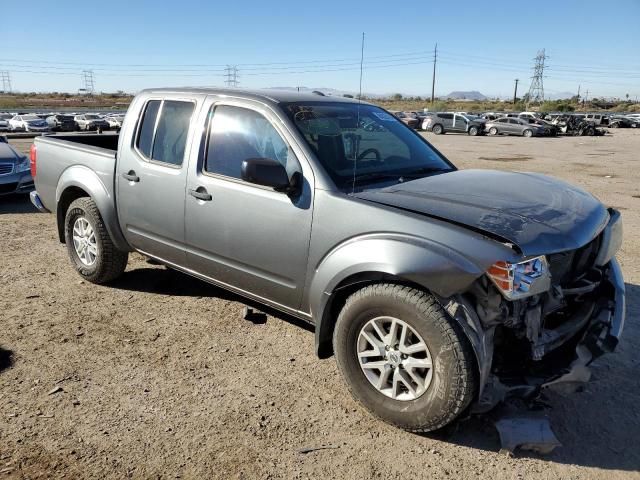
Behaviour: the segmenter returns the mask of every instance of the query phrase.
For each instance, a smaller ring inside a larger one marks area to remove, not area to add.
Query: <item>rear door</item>
[[[171,263],[185,265],[184,242],[184,212],[188,157],[193,133],[190,121],[196,110],[197,99],[180,96],[169,96],[164,98],[153,98],[139,99],[144,103],[137,123],[130,122],[128,131],[122,133],[116,169],[118,215],[122,230],[131,245],[142,252]],[[131,139],[128,143],[123,139]]]
[[[298,308],[301,300],[307,263],[312,216],[313,174],[302,153],[281,119],[269,108],[254,101],[224,98],[209,97],[201,113],[201,124],[207,125],[200,144],[198,163],[190,166],[191,174],[188,181],[186,204],[186,227],[187,259],[189,268],[219,283],[293,310]],[[290,175],[295,171],[301,172],[303,176],[301,195],[292,197],[272,189],[243,181],[241,177],[241,163],[248,158],[270,158],[283,164]]]

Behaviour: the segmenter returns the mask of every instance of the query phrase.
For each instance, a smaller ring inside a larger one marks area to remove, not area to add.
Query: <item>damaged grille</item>
[[[574,250],[552,254],[547,256],[553,284],[568,287],[574,284],[586,275],[593,266],[601,245],[602,239],[601,233],[593,240],[581,248]]]

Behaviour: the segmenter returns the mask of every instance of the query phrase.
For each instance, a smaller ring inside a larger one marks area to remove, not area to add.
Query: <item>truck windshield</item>
[[[394,116],[378,107],[366,104],[329,102],[310,102],[306,103],[287,103],[282,106],[305,139],[337,186],[341,188],[353,187],[383,181],[402,181],[439,172],[450,171],[456,169],[417,134],[413,132]]]

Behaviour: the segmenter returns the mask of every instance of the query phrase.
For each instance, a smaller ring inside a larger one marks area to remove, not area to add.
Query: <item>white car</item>
[[[122,123],[124,119],[124,115],[110,115],[112,116],[108,116],[103,120],[106,120],[109,125],[110,128],[118,130],[122,127]]]
[[[11,131],[40,132],[46,132],[50,130],[50,128],[45,120],[34,114],[26,114],[24,115],[17,115],[9,120],[9,127]]]

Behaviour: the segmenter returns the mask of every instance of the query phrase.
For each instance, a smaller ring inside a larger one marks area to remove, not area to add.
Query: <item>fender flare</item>
[[[60,201],[66,191],[70,188],[79,188],[88,194],[96,204],[104,222],[105,227],[115,245],[119,250],[126,251],[131,251],[131,247],[129,246],[122,233],[119,226],[114,196],[110,194],[108,190],[94,171],[85,166],[76,165],[68,168],[63,172],[59,179],[56,189],[56,216],[59,222],[64,222],[64,218],[61,218],[59,210]]]
[[[476,265],[470,258],[446,245],[422,238],[400,234],[370,234],[351,239],[332,249],[317,265],[311,282],[309,302],[312,316],[315,321],[315,345],[317,354],[321,359],[331,355],[332,336],[336,318],[332,311],[334,294],[346,286],[356,283],[387,280],[417,285],[441,298],[446,298],[466,289],[484,272],[487,266]]]

